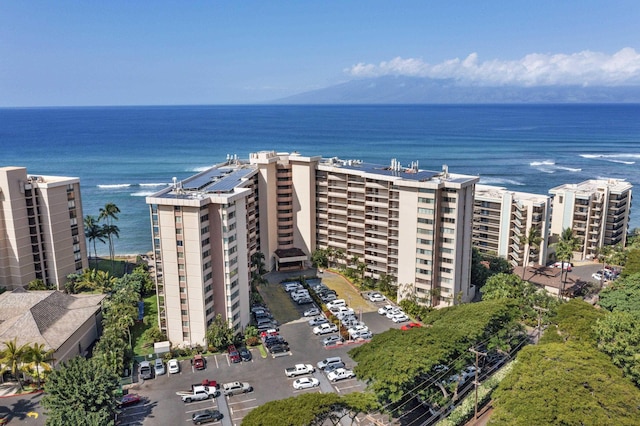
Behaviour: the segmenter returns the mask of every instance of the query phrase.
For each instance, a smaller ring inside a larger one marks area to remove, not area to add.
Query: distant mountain
[[[463,85],[452,79],[441,79],[385,76],[376,78],[355,80],[321,89],[290,96],[273,102],[279,104],[471,104],[494,103],[640,103],[640,86],[609,87],[601,86],[540,86],[532,87],[510,86],[499,86],[491,87]]]

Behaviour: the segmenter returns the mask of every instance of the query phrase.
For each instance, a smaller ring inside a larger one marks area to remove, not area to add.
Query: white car
[[[335,307],[342,306],[346,307],[346,301],[343,299],[336,299],[332,301],[327,303],[326,305],[327,309],[331,310],[331,309]]]
[[[298,390],[316,387],[319,386],[320,382],[317,378],[309,377],[304,377],[302,378],[296,379],[293,383],[293,385],[294,389]]]
[[[331,313],[336,316],[341,315],[350,314],[354,314],[355,312],[353,309],[345,306],[338,306],[336,307],[332,307],[330,310]]]
[[[409,320],[408,315],[407,317],[404,313],[400,313],[396,315],[395,315],[391,318],[394,323],[398,323],[405,322]]]
[[[601,274],[599,273],[593,273],[592,276],[592,278],[597,279],[595,280],[601,281],[603,278]]]
[[[353,327],[348,330],[349,335],[351,335],[362,332],[368,332],[369,330],[367,326],[363,325],[358,325]]]
[[[320,310],[316,307],[308,309],[303,313],[304,318],[305,317],[312,317],[318,315],[320,315]]]
[[[328,380],[332,382],[335,382],[339,380],[349,379],[354,377],[355,375],[353,371],[352,370],[348,370],[344,368],[338,368],[327,375]]]
[[[175,359],[170,359],[167,364],[168,366],[168,370],[169,374],[175,374],[180,372],[180,367],[178,361]]]
[[[308,324],[311,326],[317,326],[323,324],[328,323],[328,319],[322,316],[318,316],[320,317],[313,318],[308,321]]]
[[[366,331],[357,332],[351,335],[351,337],[353,340],[362,339],[368,340],[372,338],[373,336],[373,334],[369,331],[368,330]]]
[[[326,323],[318,326],[313,329],[313,333],[316,335],[321,335],[326,334],[333,333],[338,331],[338,327],[334,324],[330,324]]]
[[[387,313],[388,312],[394,309],[396,309],[394,306],[390,305],[386,305],[378,309],[378,313],[381,315],[386,315]]]
[[[400,314],[404,314],[404,312],[399,308],[394,308],[386,313],[386,317],[389,319],[391,319],[395,316]]]
[[[368,297],[371,302],[381,302],[387,299],[383,295],[382,294],[375,292],[374,293],[370,293]]]

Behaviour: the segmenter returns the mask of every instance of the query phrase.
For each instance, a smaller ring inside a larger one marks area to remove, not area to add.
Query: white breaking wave
[[[491,185],[514,185],[521,186],[526,185],[523,183],[515,180],[502,178],[492,177],[482,177],[481,175],[480,179],[480,183],[482,184]]]
[[[551,160],[546,160],[542,161],[534,161],[530,163],[530,166],[534,167],[545,166],[551,166],[555,165],[555,161]]]
[[[556,166],[557,169],[573,172],[579,172],[583,170],[580,168],[574,168],[562,166]]]
[[[636,163],[636,159],[640,160],[640,154],[632,153],[627,153],[625,154],[580,154],[581,157],[588,159],[593,159],[616,163],[620,164],[631,165]]]
[[[165,186],[170,185],[167,183],[142,183],[138,185],[141,187],[150,187]]]
[[[129,195],[139,197],[144,197],[149,196],[155,193],[154,191],[137,191],[139,192],[134,192]]]
[[[131,184],[104,184],[100,185],[100,184],[96,187],[103,189],[125,188],[131,186]]]

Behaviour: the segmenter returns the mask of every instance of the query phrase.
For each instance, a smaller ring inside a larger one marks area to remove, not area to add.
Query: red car
[[[126,394],[118,401],[117,406],[119,408],[125,407],[133,405],[140,403],[142,399],[139,395],[135,394]]]
[[[411,323],[406,324],[401,327],[401,330],[409,330],[409,329],[422,327],[422,325],[418,323],[414,322],[409,322]]]
[[[228,348],[228,352],[229,358],[232,363],[237,363],[241,362],[241,358],[239,353],[234,345],[230,345]]]

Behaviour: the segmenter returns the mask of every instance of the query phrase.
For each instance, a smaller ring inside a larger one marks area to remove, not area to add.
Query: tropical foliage
[[[41,385],[41,380],[53,369],[49,363],[53,361],[52,356],[54,351],[46,348],[45,344],[39,343],[17,345],[17,337],[12,340],[3,342],[4,349],[0,351],[0,365],[11,372],[18,382],[21,389],[23,388],[22,375],[26,374],[35,378],[39,388]]]
[[[78,357],[71,360],[50,374],[45,385],[45,394],[41,401],[47,412],[47,418],[46,425],[51,426],[64,426],[72,424],[81,426],[108,425],[114,425],[113,414],[116,407],[116,391],[119,386],[118,377],[109,369],[104,368],[95,360]]]
[[[217,314],[213,321],[207,329],[206,334],[207,343],[210,347],[217,348],[225,348],[234,342],[234,329],[229,324],[229,322],[224,319],[221,314]]]
[[[252,410],[242,421],[243,426],[319,426],[329,424],[336,426],[342,424],[356,424],[355,419],[359,413],[365,413],[374,411],[378,405],[372,394],[355,392],[343,396],[333,393],[310,393],[291,398],[269,402]]]

